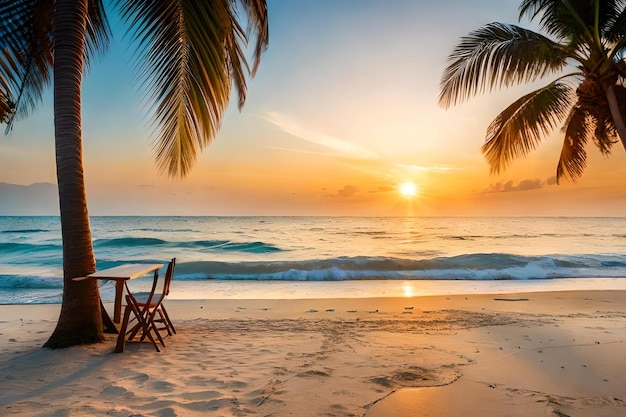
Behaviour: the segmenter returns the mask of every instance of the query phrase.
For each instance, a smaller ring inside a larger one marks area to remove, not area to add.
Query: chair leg
[[[157,352],[160,352],[160,350],[158,346],[149,329],[149,328],[145,330],[145,334],[151,342],[155,348]]]
[[[128,336],[129,334],[128,340],[133,340],[133,339],[141,328],[141,324],[138,319],[136,324],[128,330],[127,331]]]
[[[167,332],[167,336],[172,336],[175,332],[175,330],[171,324],[172,323],[168,321],[167,313],[160,309],[156,312],[158,312],[159,318],[154,321],[162,325],[162,327],[159,327],[159,330],[166,330]]]
[[[131,340],[137,333],[141,328],[142,334],[140,340],[142,342],[146,336],[154,346],[157,352],[161,352],[151,332],[153,325],[148,323],[147,318],[144,311],[140,309],[131,298],[127,296],[127,307],[130,307],[136,318],[138,322],[128,333],[131,333],[129,340]],[[157,334],[160,337],[161,336]]]
[[[164,341],[158,329],[155,324],[154,317],[157,311],[157,309],[150,314],[147,314],[147,317],[145,321],[145,328],[139,341],[143,341],[145,337],[152,338],[151,332],[154,331],[161,345],[165,347]]]
[[[148,338],[155,348],[157,352],[161,352],[153,336],[152,335],[151,330],[152,330],[150,325],[144,321],[142,324],[142,335],[139,341],[143,341],[144,337]]]
[[[164,306],[165,305],[161,305],[161,310],[163,314],[165,322],[167,327],[170,328],[173,333],[176,334],[176,331],[174,326],[170,319],[168,314]]]

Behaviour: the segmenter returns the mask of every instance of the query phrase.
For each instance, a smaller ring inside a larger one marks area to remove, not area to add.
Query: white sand
[[[361,416],[372,417],[405,416],[470,417],[535,416],[581,417],[626,416],[626,291],[574,291],[558,292],[392,298],[311,299],[297,300],[166,300],[178,332],[158,354],[149,343],[128,343],[126,353],[112,354],[116,336],[108,335],[106,343],[54,351],[40,348],[55,326],[59,305],[0,306],[0,415],[41,416]]]

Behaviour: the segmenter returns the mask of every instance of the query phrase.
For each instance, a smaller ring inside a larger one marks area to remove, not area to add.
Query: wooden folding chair
[[[158,271],[155,271],[152,287],[150,292],[139,292],[134,294],[127,289],[126,301],[127,301],[117,346],[115,352],[124,350],[125,337],[128,335],[128,341],[133,340],[137,334],[141,331],[140,341],[143,341],[146,337],[152,342],[157,352],[161,352],[156,342],[155,338],[159,341],[162,346],[166,346],[160,331],[167,331],[168,337],[176,333],[175,329],[163,304],[163,300],[169,293],[170,284],[173,277],[175,264],[175,257],[169,264],[163,282],[163,288],[158,294],[156,290],[159,282]],[[133,325],[127,331],[129,324]]]
[[[163,301],[169,294],[171,283],[173,279],[175,266],[176,262],[176,258],[173,258],[168,265],[165,277],[163,290],[161,295],[161,299],[157,302],[147,303],[152,311],[152,321],[162,327],[155,327],[159,331],[166,330],[169,337],[176,333],[175,327],[170,319],[164,304]],[[143,305],[140,301],[139,306]],[[158,313],[158,319],[156,316]]]

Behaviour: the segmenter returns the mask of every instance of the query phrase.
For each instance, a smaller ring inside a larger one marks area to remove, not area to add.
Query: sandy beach
[[[563,291],[505,294],[478,294],[417,297],[279,300],[167,300],[167,305],[179,333],[168,339],[160,354],[148,343],[129,343],[124,354],[112,354],[116,335],[108,335],[105,343],[53,351],[40,348],[55,326],[60,305],[0,305],[0,415],[41,416],[325,416],[411,416],[466,417],[539,416],[579,417],[626,416],[626,291]]]

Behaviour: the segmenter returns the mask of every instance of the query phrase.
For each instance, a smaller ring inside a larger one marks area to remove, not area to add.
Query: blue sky
[[[220,134],[187,178],[174,180],[160,174],[152,160],[149,122],[143,97],[135,82],[132,52],[121,23],[110,13],[115,36],[110,52],[86,74],[83,93],[84,154],[90,214],[290,215],[623,215],[624,152],[617,148],[608,161],[590,149],[590,162],[584,178],[575,184],[566,183],[556,186],[552,182],[562,142],[557,132],[527,158],[516,162],[502,175],[492,176],[480,152],[486,128],[496,114],[530,87],[521,87],[479,97],[445,111],[437,105],[438,84],[448,55],[461,36],[491,21],[517,23],[518,1],[461,1],[420,2],[412,0],[269,0],[270,44],[255,78],[249,82],[248,101],[240,113],[233,104],[227,112]],[[25,185],[38,182],[56,183],[51,95],[47,93],[41,107],[0,141],[0,182]],[[415,182],[419,195],[409,199],[397,192],[399,185],[407,181]]]

